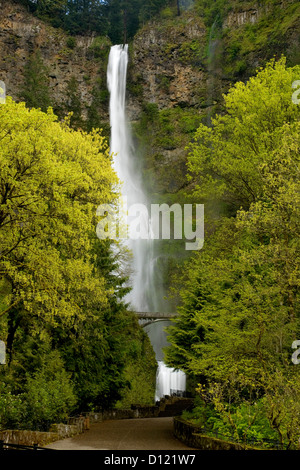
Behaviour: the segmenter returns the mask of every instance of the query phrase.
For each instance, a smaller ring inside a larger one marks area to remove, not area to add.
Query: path
[[[160,418],[150,418],[111,420],[105,421],[91,425],[89,430],[79,435],[52,443],[45,447],[58,450],[189,450],[190,448],[173,436],[173,417],[162,417]]]

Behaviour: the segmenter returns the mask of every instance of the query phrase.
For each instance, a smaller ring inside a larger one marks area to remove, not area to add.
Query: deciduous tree
[[[227,113],[214,119],[212,129],[201,125],[197,133],[197,140],[192,145],[190,163],[195,185],[195,195],[205,195],[210,201],[216,193],[221,201],[235,201],[236,209],[232,217],[219,219],[213,234],[206,239],[204,249],[194,255],[184,268],[181,293],[182,301],[178,317],[169,329],[170,347],[165,350],[168,365],[180,368],[204,381],[217,383],[234,389],[248,399],[254,389],[257,396],[266,396],[269,403],[280,403],[281,409],[276,416],[269,410],[270,425],[286,435],[287,406],[296,406],[299,395],[295,387],[291,393],[290,381],[298,381],[300,372],[291,361],[292,342],[300,336],[299,309],[300,263],[299,163],[300,149],[299,129],[299,108],[292,101],[292,83],[299,69],[286,69],[284,61],[270,64],[247,84],[237,84],[225,98]],[[287,377],[287,388],[275,394],[276,378]],[[244,209],[237,210],[242,203]]]

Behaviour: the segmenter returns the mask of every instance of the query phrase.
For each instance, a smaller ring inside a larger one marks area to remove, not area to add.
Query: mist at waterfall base
[[[110,51],[107,72],[107,82],[110,95],[110,103],[109,107],[111,131],[110,142],[110,151],[113,155],[113,166],[122,184],[121,192],[127,199],[127,206],[129,207],[134,204],[143,204],[149,207],[149,202],[143,188],[142,178],[136,160],[135,151],[126,115],[126,88],[128,57],[128,45],[113,45]],[[155,282],[157,259],[155,252],[154,241],[151,237],[152,220],[145,220],[146,227],[149,232],[149,236],[147,240],[127,238],[126,242],[129,249],[132,253],[132,262],[131,291],[125,300],[129,303],[134,311],[141,312],[163,312],[164,304],[163,294],[160,283]],[[167,367],[164,363],[162,348],[168,344],[164,328],[171,322],[158,321],[149,323],[145,328],[155,352],[158,365],[155,400],[158,400],[165,395],[170,395],[172,390],[184,392],[186,385],[186,378],[184,372]],[[130,219],[128,230],[130,235]]]

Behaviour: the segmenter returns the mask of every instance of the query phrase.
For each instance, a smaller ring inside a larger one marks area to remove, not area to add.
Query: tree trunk
[[[9,313],[8,324],[8,328],[7,343],[6,343],[8,359],[8,364],[9,366],[12,360],[13,341],[14,343],[15,334],[20,323],[21,319],[17,309],[12,309]]]

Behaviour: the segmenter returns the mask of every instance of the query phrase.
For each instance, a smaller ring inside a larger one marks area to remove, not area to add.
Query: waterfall
[[[113,166],[122,184],[122,196],[126,201],[128,209],[135,204],[141,204],[145,207],[150,207],[144,190],[141,177],[136,160],[135,151],[126,116],[126,88],[128,57],[128,45],[116,45],[111,47],[108,64],[107,75],[107,82],[110,95],[110,103],[109,107],[111,131],[110,142],[110,150],[113,155]],[[126,242],[129,249],[132,253],[132,290],[125,299],[131,306],[134,311],[148,312],[159,311],[160,304],[155,286],[154,279],[156,261],[154,251],[154,241],[151,236],[152,230],[152,222],[146,214],[141,223],[145,225],[139,231],[149,234],[147,239],[133,239],[129,236]],[[155,399],[159,399],[164,395],[169,394],[172,387],[180,387],[176,390],[185,390],[185,375],[180,371],[176,371],[165,366],[160,354],[156,356],[159,366],[157,376],[157,389]],[[159,334],[149,336],[155,351],[160,341]],[[130,217],[128,221],[130,235]]]
[[[146,196],[143,190],[140,174],[136,170],[134,154],[134,148],[131,136],[130,129],[128,128],[125,109],[126,85],[128,58],[128,46],[115,45],[111,48],[109,58],[107,74],[108,87],[110,94],[110,122],[111,128],[110,149],[113,154],[113,166],[122,184],[122,196],[126,198],[126,202],[128,207],[136,203],[148,205]],[[129,238],[126,243],[133,254],[132,265],[132,290],[125,300],[129,302],[136,311],[148,311],[149,299],[151,296],[151,284],[153,277],[152,247],[151,237],[147,240],[138,239],[134,240]],[[140,229],[149,232],[149,221],[144,219],[144,227]]]

